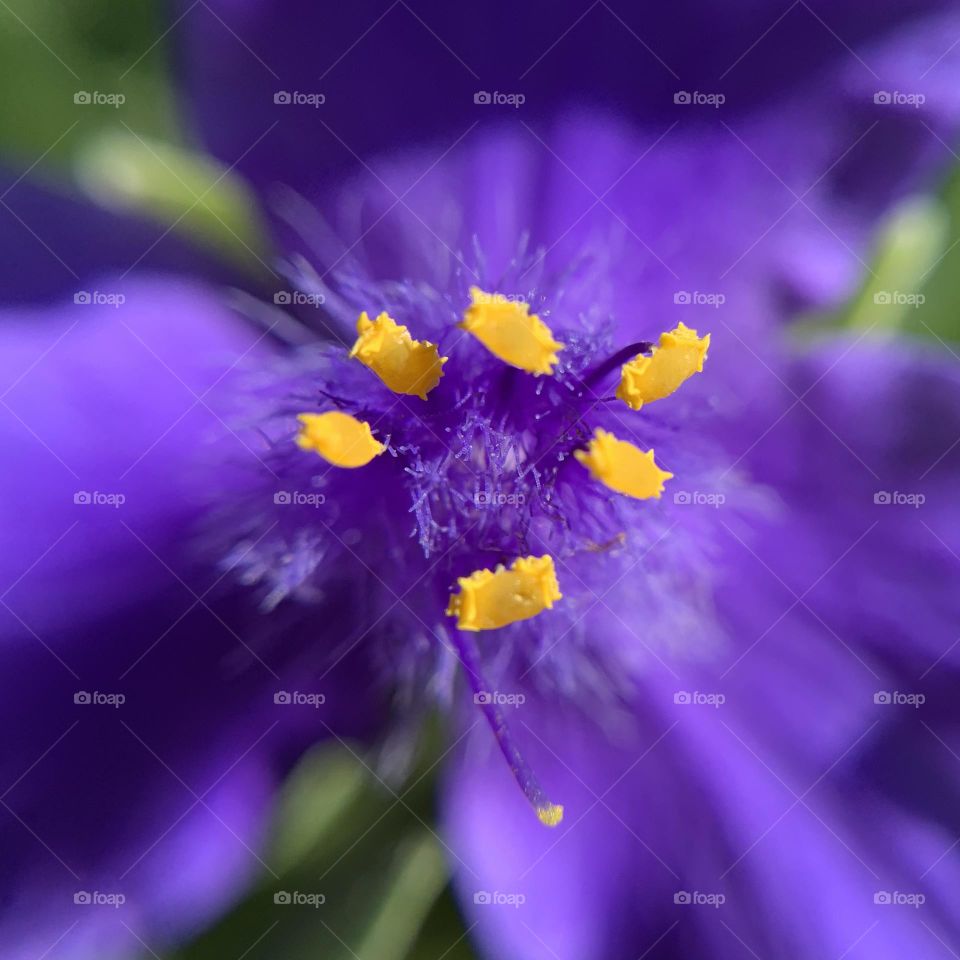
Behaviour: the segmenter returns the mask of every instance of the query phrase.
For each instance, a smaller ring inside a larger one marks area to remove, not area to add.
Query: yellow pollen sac
[[[467,309],[460,327],[475,336],[492,353],[507,364],[538,376],[552,374],[554,365],[558,362],[558,352],[565,347],[553,338],[550,328],[536,315],[531,315],[525,302],[512,300],[500,294],[488,294],[476,287],[470,287],[472,303]]]
[[[611,489],[637,499],[660,498],[664,488],[664,482],[674,475],[660,469],[654,461],[654,453],[652,449],[645,453],[632,443],[618,439],[611,433],[598,428],[589,443],[587,451],[576,450],[573,454],[581,464],[590,470],[591,476]]]
[[[350,354],[374,372],[394,393],[416,396],[425,401],[429,392],[437,386],[442,375],[442,367],[448,358],[440,356],[437,346],[427,341],[417,341],[412,339],[406,326],[400,325],[386,313],[382,313],[372,322],[364,311],[358,319],[357,328],[359,336]]]
[[[643,404],[667,397],[677,390],[694,373],[702,372],[710,342],[710,334],[698,339],[696,330],[688,328],[681,322],[674,330],[661,334],[658,345],[651,356],[639,355],[623,365],[621,381],[615,395],[634,410],[640,410]]]
[[[549,827],[555,827],[562,821],[564,812],[564,806],[556,804],[549,803],[537,808],[537,815],[542,824]]]
[[[544,610],[552,608],[554,602],[562,598],[551,555],[539,557],[532,556],[517,558],[508,570],[501,564],[494,570],[485,569],[477,570],[469,576],[458,578],[460,593],[451,595],[446,614],[457,617],[457,628],[466,631],[478,631],[495,629],[536,616]]]
[[[345,468],[356,468],[364,466],[385,451],[386,447],[375,439],[368,423],[341,412],[333,411],[321,414],[305,413],[297,416],[302,425],[295,441],[301,449],[315,452],[335,466]]]

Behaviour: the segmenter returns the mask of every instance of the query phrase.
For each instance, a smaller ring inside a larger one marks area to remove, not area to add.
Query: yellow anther
[[[437,386],[442,375],[442,367],[448,358],[440,356],[437,346],[427,341],[417,341],[412,339],[406,326],[399,325],[386,312],[382,313],[372,322],[364,311],[358,319],[357,328],[359,336],[350,353],[377,375],[388,388],[399,394],[410,395],[426,400],[428,393]]]
[[[301,449],[315,452],[335,466],[346,468],[358,468],[368,464],[387,448],[374,438],[368,423],[341,412],[332,411],[320,414],[306,413],[297,416],[302,425],[295,441]]]
[[[593,478],[600,481],[610,489],[638,499],[659,498],[664,490],[664,481],[673,477],[672,473],[661,470],[654,461],[654,453],[652,449],[645,453],[632,443],[618,439],[611,433],[598,428],[589,443],[587,451],[576,450],[573,456],[589,470]]]
[[[503,295],[486,293],[476,287],[470,287],[472,303],[465,312],[461,328],[475,336],[493,354],[508,364],[536,375],[551,374],[558,359],[558,352],[565,346],[555,340],[549,327],[536,315],[531,315],[525,302],[513,300]]]
[[[549,803],[542,806],[538,807],[536,812],[541,823],[549,827],[555,827],[563,820],[564,806],[556,804]]]
[[[651,356],[639,355],[622,366],[622,379],[615,395],[633,409],[638,410],[646,403],[669,396],[695,373],[702,372],[710,342],[710,334],[698,339],[697,330],[689,329],[681,322],[674,330],[661,334],[658,345]]]
[[[495,570],[479,569],[467,577],[458,578],[459,593],[451,595],[446,614],[457,617],[457,628],[467,631],[490,630],[528,619],[552,607],[554,602],[562,598],[551,555],[539,557],[529,556],[516,559],[508,570],[500,564]]]

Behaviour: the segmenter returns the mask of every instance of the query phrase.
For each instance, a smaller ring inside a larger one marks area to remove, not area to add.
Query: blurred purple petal
[[[2,827],[13,883],[4,891],[0,935],[11,956],[38,956],[62,934],[64,952],[77,957],[138,953],[138,937],[153,950],[200,928],[268,867],[261,858],[266,820],[279,778],[307,744],[331,734],[357,735],[377,722],[376,696],[357,696],[370,686],[349,650],[322,674],[308,652],[316,635],[301,619],[278,632],[278,617],[269,623],[227,576],[198,534],[198,520],[214,511],[225,490],[234,498],[265,465],[227,421],[237,413],[226,386],[264,365],[273,350],[264,330],[254,328],[229,309],[222,293],[193,282],[105,275],[80,296],[47,310],[8,310],[2,324],[4,379],[2,430],[7,458],[0,495],[5,541],[0,557],[4,586],[0,622],[5,657],[4,722],[22,733],[10,741],[2,763],[5,817]],[[327,712],[278,706],[274,696],[292,688],[324,693]]]
[[[219,157],[248,176],[263,191],[276,182],[304,192],[333,187],[343,172],[377,164],[377,157],[417,142],[430,144],[434,156],[491,125],[510,124],[524,133],[578,105],[613,112],[640,128],[639,140],[650,142],[676,122],[678,139],[704,137],[703,156],[739,135],[745,152],[754,154],[754,182],[784,180],[773,204],[764,205],[765,227],[792,205],[828,220],[836,203],[818,180],[828,174],[875,211],[908,187],[917,172],[949,159],[930,131],[948,141],[957,114],[955,16],[944,4],[797,4],[787,8],[762,0],[740,3],[735,13],[692,0],[682,8],[645,9],[642,14],[612,5],[493,5],[465,29],[461,12],[440,4],[353,5],[332,15],[296,0],[270,4],[223,2],[185,10],[178,24],[186,81],[201,132]],[[927,97],[921,110],[873,102],[882,93]],[[689,182],[687,188],[706,201],[727,184],[710,176]],[[477,92],[523,95],[521,106],[474,103]],[[780,157],[764,138],[788,133],[792,152]],[[697,96],[723,96],[720,108],[691,102]],[[764,115],[778,120],[746,133]],[[324,101],[295,103],[297,94]]]
[[[109,273],[126,278],[134,269],[203,278],[213,282],[250,286],[249,282],[206,253],[191,246],[178,234],[162,224],[106,210],[61,189],[38,185],[32,179],[0,173],[0,251],[0,285],[4,303],[50,303],[88,289],[91,280]]]
[[[221,483],[231,486],[223,466],[236,460],[257,466],[256,455],[226,430],[210,390],[268,351],[263,331],[247,326],[227,310],[219,294],[192,283],[103,276],[55,309],[7,311],[1,324],[4,402],[0,414],[6,459],[0,501],[7,537],[0,561],[8,602],[39,633],[103,610],[135,605],[153,582],[168,580],[164,565]],[[229,457],[209,449],[214,437],[231,446]]]
[[[954,800],[960,793],[956,756],[960,733],[951,693],[957,681],[955,592],[958,511],[954,488],[960,387],[954,367],[925,347],[852,338],[830,340],[800,365],[790,385],[809,401],[764,412],[773,428],[747,456],[755,474],[773,485],[783,505],[743,535],[721,507],[718,602],[726,639],[713,658],[695,667],[667,651],[651,668],[632,719],[596,729],[552,706],[521,704],[512,718],[553,795],[567,799],[566,826],[546,834],[490,754],[487,731],[477,730],[451,782],[445,810],[461,895],[481,943],[495,956],[667,956],[676,951],[737,955],[737,941],[761,955],[779,949],[799,958],[846,952],[853,957],[899,956],[931,937],[952,944],[959,935],[947,893],[959,874],[951,849],[960,824]],[[604,620],[608,643],[616,643],[617,626]],[[502,899],[517,893],[526,898],[520,907]],[[695,697],[723,696],[716,706]],[[801,918],[823,917],[814,927]]]
[[[955,940],[946,884],[955,877],[956,796],[955,611],[957,382],[952,368],[902,345],[834,339],[798,360],[780,322],[799,307],[832,305],[860,281],[876,216],[947,164],[955,122],[953,18],[931,8],[741,4],[737,16],[698,5],[648,13],[644,23],[601,3],[563,34],[556,7],[487,12],[465,31],[454,8],[352,8],[319,21],[312,6],[248,2],[190,6],[177,26],[201,125],[223,161],[251,178],[277,221],[294,302],[285,319],[308,345],[289,350],[238,318],[211,289],[184,282],[97,280],[52,315],[16,312],[6,323],[4,429],[12,459],[0,500],[10,535],[3,557],[9,725],[24,728],[5,766],[15,889],[47,904],[35,920],[8,912],[9,938],[38,953],[70,919],[77,889],[127,893],[140,935],[162,947],[226,906],[256,869],[272,780],[307,742],[334,731],[382,731],[385,694],[407,722],[436,702],[459,717],[466,657],[443,612],[456,578],[521,554],[550,553],[565,587],[563,604],[479,642],[473,694],[489,679],[529,692],[511,733],[568,819],[553,833],[539,825],[482,727],[451,784],[446,814],[460,891],[490,955],[579,957],[683,954],[902,955],[929,941],[913,916],[872,899],[886,888],[925,894],[933,936]],[[457,328],[472,284],[530,301],[566,345],[555,375],[537,380],[505,367]],[[713,334],[708,368],[676,397],[632,418],[611,401],[617,359],[683,320]],[[394,395],[347,355],[359,311],[389,310],[451,359],[429,400]],[[631,503],[591,479],[572,456],[599,425],[652,447],[675,474],[674,497]],[[338,471],[295,446],[296,414],[337,409],[368,421],[389,450],[363,471]],[[117,949],[123,925],[89,912],[73,934],[95,956]],[[271,695],[305,683],[330,696],[323,716],[277,710]],[[509,91],[512,75],[529,77],[523,106],[474,102],[478,90]],[[928,696],[919,730],[901,696]],[[66,812],[61,784],[83,783]],[[122,692],[122,707],[82,700]]]

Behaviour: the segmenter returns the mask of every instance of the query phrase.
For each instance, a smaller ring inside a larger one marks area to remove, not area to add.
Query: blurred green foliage
[[[841,309],[822,316],[808,318],[801,328],[804,334],[822,334],[840,327],[849,327],[864,333],[900,335],[932,339],[951,352],[955,349],[950,342],[960,339],[960,181],[960,174],[956,169],[938,195],[909,198],[897,206],[878,229],[873,254],[859,291]]]
[[[942,250],[930,265],[923,270],[916,286],[924,299],[908,315],[904,323],[904,330],[919,336],[932,336],[952,352],[954,348],[947,342],[960,340],[960,165],[954,170],[944,190],[940,208],[943,217]],[[931,232],[936,228],[931,224]]]
[[[172,88],[168,81],[166,44],[156,42],[165,29],[158,5],[148,2],[124,3],[113,0],[4,0],[0,7],[0,58],[4,65],[4,82],[0,90],[0,122],[4,163],[16,167],[29,166],[45,155],[39,171],[48,174],[65,173],[82,142],[110,129],[123,129],[123,123],[145,136],[175,142],[180,138]],[[73,97],[79,92],[122,93],[126,98],[122,107],[92,106],[80,110]]]
[[[164,230],[169,227],[253,274],[271,273],[270,256],[253,202],[240,180],[228,175],[219,164],[193,150],[187,140],[171,80],[169,40],[179,26],[170,29],[159,3],[93,0],[1,0],[0,5],[0,61],[4,66],[4,82],[0,90],[0,165],[18,174],[28,169],[33,180],[70,184],[101,204],[153,217]],[[201,8],[187,15],[205,16]]]
[[[309,753],[289,778],[278,803],[272,838],[262,854],[262,880],[238,908],[177,955],[177,960],[244,957],[253,960],[270,960],[277,956],[331,960],[470,960],[474,957],[450,891],[446,852],[433,826],[435,755],[425,755],[405,786],[388,787],[348,745],[326,745]]]

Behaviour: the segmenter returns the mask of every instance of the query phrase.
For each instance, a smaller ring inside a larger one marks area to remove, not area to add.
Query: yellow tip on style
[[[495,629],[533,617],[552,606],[555,601],[562,599],[552,557],[546,554],[541,557],[528,556],[516,559],[508,569],[500,564],[495,570],[479,569],[467,577],[458,578],[459,593],[451,595],[446,615],[457,617],[457,628],[466,631],[478,631]]]
[[[548,803],[537,808],[536,812],[541,823],[549,827],[556,827],[563,820],[564,808],[562,805]]]
[[[622,379],[615,395],[634,410],[639,410],[644,404],[669,396],[695,373],[702,372],[710,342],[710,334],[698,339],[696,330],[688,328],[681,322],[674,330],[661,334],[658,345],[651,356],[639,355],[622,366]]]
[[[295,441],[301,449],[315,452],[335,466],[345,468],[357,468],[367,465],[387,448],[374,438],[369,424],[342,412],[332,411],[320,414],[304,413],[297,416],[302,425]]]
[[[576,459],[590,471],[592,477],[611,489],[637,499],[660,498],[664,488],[664,482],[674,475],[660,469],[654,461],[654,451],[651,449],[645,453],[632,443],[617,439],[614,434],[598,428],[589,443],[587,451],[578,450],[573,453]]]
[[[472,303],[466,310],[460,327],[473,335],[492,353],[507,364],[538,376],[552,374],[554,365],[558,362],[558,352],[565,347],[553,338],[552,331],[537,315],[531,315],[525,302],[512,300],[503,295],[485,293],[477,287],[470,287]]]
[[[413,341],[406,326],[399,325],[386,313],[380,313],[373,322],[364,311],[357,322],[358,338],[350,354],[374,372],[389,389],[399,394],[416,396],[425,401],[429,392],[437,386],[442,375],[442,367],[448,358],[440,356],[437,346],[427,341]]]

